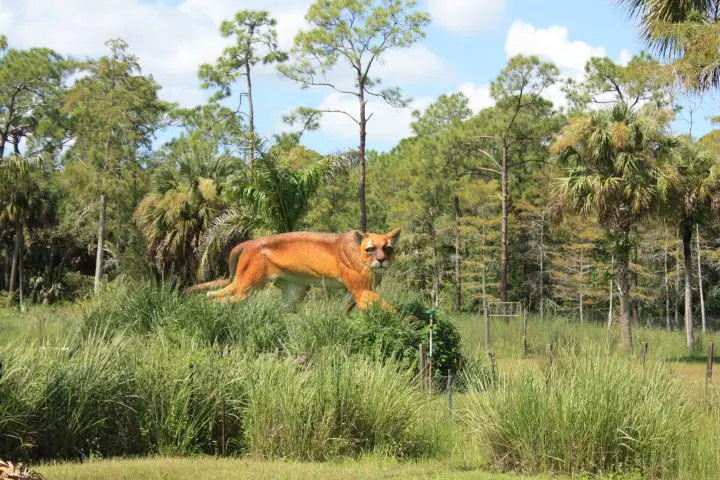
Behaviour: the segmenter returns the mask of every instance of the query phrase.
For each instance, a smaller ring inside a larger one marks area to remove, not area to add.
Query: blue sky
[[[565,76],[578,77],[586,60],[595,55],[605,55],[616,61],[624,61],[642,49],[635,23],[611,0],[418,0],[418,6],[431,12],[433,21],[424,40],[410,49],[390,54],[377,72],[391,85],[399,85],[414,101],[414,108],[424,108],[441,94],[460,90],[467,95],[476,110],[490,104],[487,86],[514,53],[536,54],[557,64]],[[267,9],[277,18],[281,45],[288,49],[295,33],[305,26],[303,17],[311,0],[62,0],[0,0],[0,29],[15,47],[49,46],[63,53],[81,57],[105,54],[104,40],[121,36],[139,58],[146,73],[152,73],[163,86],[161,97],[189,106],[203,102],[208,93],[200,89],[196,74],[199,63],[214,61],[226,43],[217,32],[219,22],[242,9]],[[270,69],[260,69],[255,76],[255,101],[258,132],[266,137],[288,128],[281,124],[282,114],[300,105],[340,108],[356,108],[352,98],[341,98],[324,88],[302,90]],[[368,106],[375,114],[369,126],[368,144],[371,149],[387,150],[409,133],[410,109],[397,110],[376,102]],[[350,121],[336,115],[326,115],[320,131],[305,135],[304,143],[322,152],[356,146],[356,129]],[[693,107],[693,133],[698,136],[712,128],[706,118],[719,113],[716,93],[683,102]],[[688,109],[674,123],[675,131],[686,133],[689,128]],[[553,100],[562,101],[561,95],[557,91],[548,93]],[[165,132],[160,139],[167,138],[173,132]],[[342,79],[342,70],[333,74]]]

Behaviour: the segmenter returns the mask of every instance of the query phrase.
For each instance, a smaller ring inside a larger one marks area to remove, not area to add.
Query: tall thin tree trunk
[[[10,274],[8,291],[9,293],[7,304],[9,306],[13,303],[14,297],[15,284],[19,263],[19,259],[21,248],[21,228],[20,224],[16,224],[16,227],[14,247],[11,264],[11,270]]]
[[[436,308],[439,306],[439,274],[437,260],[437,243],[435,227],[434,223],[430,225],[431,243],[431,248],[433,268],[433,276],[432,295],[433,307]]]
[[[638,250],[636,246],[634,249],[633,262],[635,266],[632,270],[632,300],[631,304],[632,312],[632,321],[636,326],[639,322],[639,310],[638,287],[638,274],[636,270],[638,267],[639,258],[638,257]]]
[[[24,225],[21,221],[19,232],[19,249],[20,247],[18,258],[18,282],[19,304],[22,309],[23,304],[23,264],[24,242]]]
[[[584,311],[583,306],[584,298],[584,292],[583,288],[584,282],[584,251],[582,248],[580,251],[580,274],[579,297],[579,305],[580,323],[584,323]]]
[[[456,193],[454,197],[455,236],[455,246],[454,244],[455,252],[454,262],[455,276],[455,291],[454,308],[455,312],[460,311],[462,299],[461,266],[460,239],[460,208],[459,197]],[[457,174],[457,166],[456,168],[456,176]]]
[[[100,287],[100,283],[103,271],[104,247],[105,233],[107,196],[103,192],[100,197],[100,207],[98,229],[98,239],[96,257],[96,266],[94,284],[94,293],[97,294]]]
[[[501,267],[500,290],[500,299],[503,303],[507,301],[508,278],[508,190],[508,156],[507,147],[503,144],[502,149],[501,182],[501,209],[502,213],[501,230]]]
[[[664,265],[664,277],[665,299],[666,321],[666,327],[668,331],[672,330],[671,322],[670,309],[669,283],[668,268],[668,254],[667,235],[665,231],[665,241],[663,253]]]
[[[696,224],[697,259],[698,267],[698,280],[699,292],[701,311],[702,329],[702,333],[705,334],[706,332],[706,320],[704,299],[702,278],[701,261],[700,237],[699,232],[699,226],[700,225]]]
[[[608,321],[608,328],[612,326],[613,320],[613,314],[614,284],[614,269],[615,271],[614,264],[614,255],[611,258],[610,284],[609,293],[609,298]]]
[[[364,85],[362,82],[362,76],[359,79],[359,105],[360,111],[359,120],[359,126],[360,130],[359,137],[360,177],[359,191],[358,193],[360,212],[360,228],[362,232],[367,232],[366,199],[366,125],[367,121],[366,114],[366,102],[364,96]]]
[[[691,249],[692,229],[690,222],[684,222],[683,227],[683,242],[684,264],[685,294],[685,324],[686,330],[688,351],[691,356],[695,348],[695,342],[693,329],[692,306],[692,287],[691,283],[692,271],[692,253]]]
[[[632,352],[633,346],[630,313],[630,291],[631,287],[629,275],[629,251],[624,249],[620,253],[618,260],[617,271],[617,282],[620,292],[620,320],[621,340],[624,347],[628,352]]]
[[[539,257],[540,273],[539,291],[540,299],[540,317],[544,319],[544,231],[545,209],[543,209],[541,216],[540,244],[540,259]]]
[[[247,89],[248,105],[248,118],[249,126],[248,124],[249,133],[248,131],[249,139],[249,162],[251,174],[251,178],[254,177],[255,140],[254,110],[253,104],[251,75],[249,61],[245,63],[246,70]]]
[[[674,322],[675,328],[679,328],[680,322],[679,315],[680,317],[680,302],[681,292],[680,288],[681,270],[680,252],[679,249],[680,245],[677,241],[680,232],[676,232],[676,246],[675,257],[676,269],[675,292],[675,299],[674,303],[675,311],[674,309],[675,317]]]

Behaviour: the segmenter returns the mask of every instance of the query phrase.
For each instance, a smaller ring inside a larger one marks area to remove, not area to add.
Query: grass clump
[[[516,378],[511,378],[486,394],[474,394],[465,415],[466,421],[486,448],[488,456],[499,467],[531,472],[580,473],[622,473],[639,472],[652,478],[668,476],[677,472],[681,446],[692,440],[690,430],[691,410],[679,388],[665,369],[658,365],[648,364],[643,368],[639,363],[625,357],[588,351],[574,354],[561,353],[539,374],[528,371]]]
[[[326,352],[305,368],[290,361],[280,362],[267,361],[260,364],[254,375],[255,381],[249,386],[245,436],[249,453],[256,455],[313,460],[326,460],[334,457],[374,452],[394,456],[420,456],[433,449],[432,436],[424,429],[422,412],[428,400],[416,389],[411,372],[399,370],[398,365],[392,362],[385,363],[363,357],[351,356],[336,350]]]

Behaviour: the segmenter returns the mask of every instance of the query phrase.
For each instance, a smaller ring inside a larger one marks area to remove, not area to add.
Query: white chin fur
[[[385,261],[381,262],[377,260],[373,260],[371,264],[371,268],[374,269],[378,269],[389,268],[390,264],[391,263],[387,260],[383,260]]]

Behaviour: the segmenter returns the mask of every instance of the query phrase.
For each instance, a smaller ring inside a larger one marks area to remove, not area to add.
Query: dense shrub
[[[108,335],[125,332],[147,335],[163,332],[168,338],[189,336],[206,345],[216,345],[228,347],[252,354],[279,352],[283,356],[311,356],[327,347],[341,347],[347,352],[368,355],[376,359],[393,359],[411,367],[417,368],[419,343],[424,343],[429,349],[429,330],[431,315],[433,319],[433,365],[438,374],[438,385],[445,384],[439,379],[450,370],[457,373],[466,362],[462,356],[460,335],[454,325],[444,317],[424,307],[418,299],[406,293],[397,293],[398,297],[393,301],[400,311],[399,316],[377,309],[345,315],[339,298],[320,299],[303,303],[297,312],[290,312],[283,308],[278,295],[269,288],[238,303],[212,303],[202,296],[187,296],[168,284],[144,283],[118,284],[103,294],[86,313],[83,324],[83,332],[103,331]]]
[[[644,369],[639,363],[624,357],[587,352],[576,354],[560,353],[542,373],[527,371],[484,394],[476,393],[464,417],[488,450],[488,455],[501,467],[536,472],[544,471],[568,473],[608,473],[638,471],[653,477],[669,475],[677,471],[680,448],[691,440],[689,409],[679,388],[667,372],[658,365],[646,365]]]

